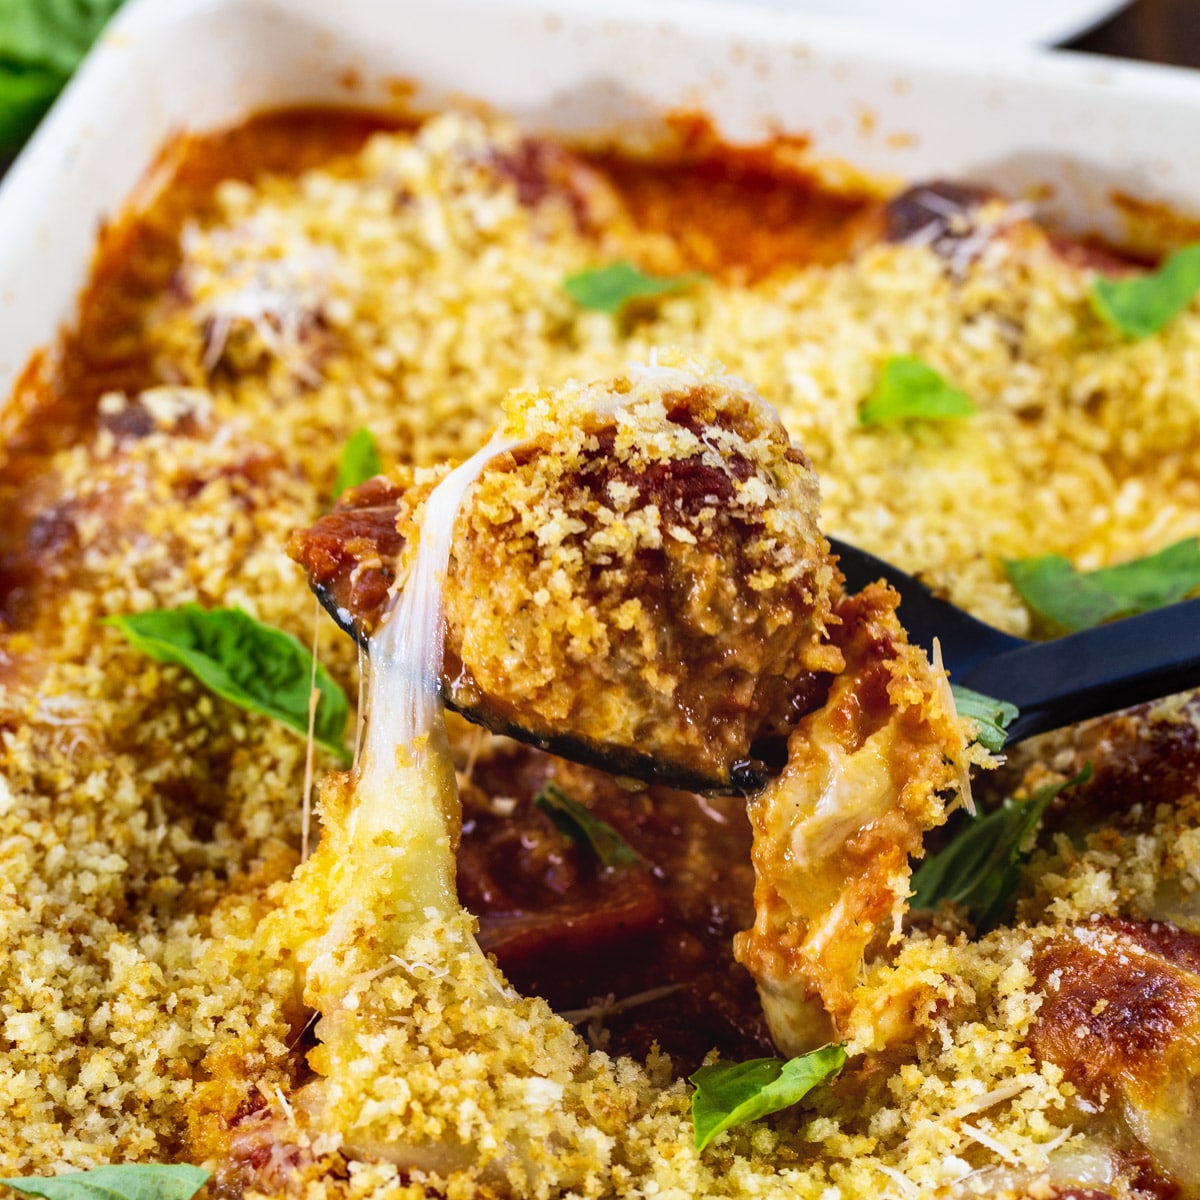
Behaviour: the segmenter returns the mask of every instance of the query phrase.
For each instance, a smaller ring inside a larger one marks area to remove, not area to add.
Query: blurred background
[[[1148,61],[1200,68],[1200,4],[1195,0],[1137,0],[1091,31],[1066,43],[1067,47],[1088,52],[1143,59]]]

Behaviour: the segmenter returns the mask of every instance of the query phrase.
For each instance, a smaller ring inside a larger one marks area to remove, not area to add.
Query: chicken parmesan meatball
[[[633,367],[617,379],[512,395],[497,435],[507,446],[487,463],[457,513],[444,589],[444,687],[447,703],[496,730],[573,757],[630,773],[711,788],[752,780],[763,768],[756,758],[787,718],[819,705],[843,655],[828,638],[840,576],[817,524],[818,480],[805,455],[792,443],[774,411],[745,382],[683,360]],[[403,586],[407,548],[417,537],[426,481],[374,482],[348,497],[345,505],[291,544],[316,590],[343,622],[370,631],[391,591]]]

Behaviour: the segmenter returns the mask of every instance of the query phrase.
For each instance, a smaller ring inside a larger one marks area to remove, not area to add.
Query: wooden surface
[[[1200,69],[1200,0],[1136,0],[1131,5],[1108,21],[1067,45],[1073,49],[1191,67]]]

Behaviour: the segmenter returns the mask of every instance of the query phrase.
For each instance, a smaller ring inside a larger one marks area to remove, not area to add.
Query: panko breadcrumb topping
[[[296,1102],[312,1079],[310,1011],[298,986],[297,954],[319,931],[328,899],[299,862],[305,744],[290,731],[211,696],[184,672],[138,655],[101,618],[160,606],[234,604],[309,641],[315,606],[283,545],[327,508],[339,447],[356,428],[371,428],[386,463],[426,469],[477,450],[509,394],[616,376],[667,346],[755,383],[821,476],[824,527],[923,575],[976,615],[1019,633],[1028,623],[1000,560],[1054,551],[1089,569],[1197,533],[1200,312],[1194,305],[1156,337],[1128,344],[1101,325],[1085,298],[1091,274],[1025,219],[1011,221],[949,265],[935,243],[877,242],[836,266],[783,266],[751,282],[732,272],[621,318],[577,309],[560,287],[566,275],[625,257],[666,273],[690,266],[669,235],[640,232],[600,173],[560,150],[537,157],[511,125],[450,113],[409,132],[383,134],[319,169],[220,185],[212,209],[188,224],[173,284],[142,309],[126,335],[153,368],[153,387],[109,393],[85,435],[3,489],[12,529],[3,560],[8,597],[0,704],[0,1173],[72,1171],[105,1162],[194,1161],[222,1167],[227,1184],[322,1199],[569,1191],[580,1196],[1046,1196],[1132,1177],[1111,1152],[1102,1100],[1034,1046],[1048,944],[1094,919],[1169,920],[1197,932],[1195,765],[1166,790],[1134,774],[1120,788],[1125,813],[1080,801],[1081,840],[1059,816],[1025,874],[1015,921],[981,936],[955,911],[910,926],[855,979],[856,1012],[885,1011],[894,995],[913,998],[904,1040],[860,1057],[802,1106],[722,1135],[701,1154],[694,1150],[687,1089],[660,1054],[641,1062],[596,1051],[539,999],[471,1008],[457,987],[482,988],[475,957],[454,976],[454,951],[472,922],[441,924],[362,976],[360,1047],[323,1103],[380,1129],[413,1128],[484,1146],[495,1172],[355,1160],[348,1134],[298,1137]],[[979,410],[968,422],[863,428],[857,414],[886,358],[917,355],[970,395]],[[354,696],[355,648],[322,621],[319,656]],[[513,1121],[504,1080],[521,1081],[527,1160],[504,1156]],[[1167,749],[1187,743],[1177,711],[1148,718]],[[1107,734],[1080,746],[1097,768],[1120,748]],[[1057,741],[1047,753],[1060,778],[1074,768],[1074,746]],[[620,485],[606,497],[615,519],[632,511]],[[331,776],[321,802],[336,807],[342,786]],[[737,502],[761,503],[752,483]]]

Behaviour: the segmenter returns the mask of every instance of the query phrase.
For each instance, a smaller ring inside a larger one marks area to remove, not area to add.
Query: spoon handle
[[[854,545],[831,537],[830,544],[836,554],[848,591],[857,591],[877,580],[885,580],[899,592],[901,600],[898,616],[911,641],[932,652],[935,637],[939,642],[944,662],[955,682],[960,682],[981,662],[1030,643],[986,624],[933,593],[923,582],[892,564]]]
[[[1200,686],[1200,597],[1045,642],[1026,643],[975,664],[956,682],[1015,704],[1021,711],[1008,730],[1008,744],[1072,723]]]

